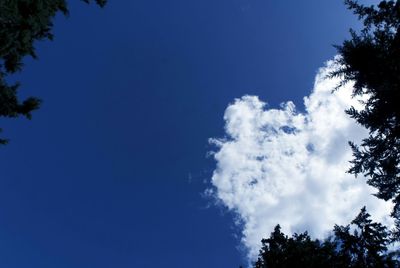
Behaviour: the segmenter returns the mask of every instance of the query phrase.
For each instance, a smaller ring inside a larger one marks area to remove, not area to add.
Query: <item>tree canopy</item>
[[[22,70],[23,65],[23,57],[30,56],[36,59],[35,42],[41,40],[53,40],[52,30],[54,17],[59,11],[67,16],[68,12],[67,2],[64,0],[0,0],[0,117],[9,117],[14,118],[22,115],[30,119],[31,117],[31,112],[40,107],[40,100],[34,97],[30,97],[22,101],[18,97],[19,83],[9,84],[7,81],[7,76]],[[102,7],[106,4],[106,0],[96,0],[97,4]],[[0,139],[1,144],[7,143],[7,139]],[[89,3],[89,0],[83,0],[84,2]]]
[[[369,130],[369,136],[358,145],[350,142],[353,152],[353,158],[349,172],[355,174],[365,174],[368,178],[368,184],[378,189],[377,197],[386,200],[392,200],[395,204],[392,216],[399,220],[400,216],[400,112],[399,104],[400,94],[400,1],[382,1],[376,6],[372,5],[368,7],[359,4],[353,0],[345,0],[345,4],[363,21],[363,27],[359,34],[351,29],[351,39],[344,41],[337,49],[340,56],[337,61],[341,67],[331,74],[342,78],[342,82],[339,86],[350,81],[354,82],[353,96],[366,96],[363,110],[357,110],[353,107],[347,110],[348,114],[360,124]]]
[[[379,223],[373,222],[364,206],[356,218],[348,226],[340,226],[336,225],[333,230],[333,235],[324,241],[316,240],[311,239],[307,232],[299,234],[294,234],[291,238],[281,232],[281,228],[278,224],[268,239],[262,239],[262,245],[257,262],[252,266],[255,268],[267,268],[302,267],[306,268],[333,267],[349,267],[353,268],[374,267],[400,267],[400,263],[397,258],[398,253],[394,251],[388,252],[387,248],[390,242],[390,234],[386,227]]]
[[[395,204],[392,214],[396,221],[397,229],[394,234],[380,223],[373,222],[364,207],[356,218],[347,226],[335,226],[331,237],[323,241],[311,239],[307,232],[289,237],[282,232],[278,224],[268,239],[263,239],[258,261],[254,263],[254,268],[277,267],[400,267],[399,251],[388,250],[388,246],[395,240],[400,240],[400,78],[400,1],[382,1],[377,5],[365,6],[360,4],[355,0],[344,0],[345,4],[362,22],[362,29],[358,32],[350,28],[351,38],[336,46],[339,56],[336,60],[338,68],[329,76],[342,78],[338,88],[349,82],[354,83],[353,92],[353,97],[362,97],[363,108],[359,110],[351,106],[346,112],[369,131],[369,135],[360,144],[350,143],[353,153],[353,158],[349,172],[356,175],[363,174],[367,176],[367,183],[378,189],[376,196],[387,201],[391,200]]]

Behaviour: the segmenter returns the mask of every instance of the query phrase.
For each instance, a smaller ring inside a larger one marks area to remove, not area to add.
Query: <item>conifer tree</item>
[[[400,267],[398,259],[398,253],[394,251],[388,252],[388,245],[391,243],[390,238],[390,233],[385,226],[379,223],[373,222],[364,207],[353,221],[348,226],[335,226],[331,237],[323,241],[311,239],[307,232],[300,234],[294,234],[291,238],[281,232],[281,228],[278,224],[268,239],[263,239],[261,248],[257,262],[252,266],[255,268],[273,268],[296,267],[304,268],[335,267],[363,268],[374,267]]]
[[[9,117],[13,118],[23,116],[31,119],[31,112],[40,107],[40,100],[34,97],[30,97],[22,101],[18,97],[19,82],[11,84],[7,82],[7,77],[22,70],[23,64],[23,57],[30,56],[36,59],[35,42],[41,40],[53,40],[52,28],[54,16],[59,12],[68,15],[67,0],[0,0],[0,117]],[[97,4],[102,7],[106,4],[106,0],[96,0]],[[8,143],[6,139],[0,139],[0,144]],[[84,2],[89,3],[89,0],[83,0]]]
[[[366,97],[363,109],[357,110],[353,107],[347,110],[348,114],[369,131],[369,136],[363,140],[361,144],[350,143],[353,151],[353,158],[349,172],[356,175],[361,174],[366,175],[368,179],[367,183],[378,189],[377,197],[386,200],[392,200],[395,204],[392,216],[400,221],[400,90],[400,1],[382,1],[376,6],[365,7],[352,0],[345,0],[345,4],[363,21],[363,28],[359,34],[351,29],[351,39],[344,41],[342,45],[336,47],[340,56],[337,61],[340,68],[330,75],[343,78],[340,86],[350,81],[354,82],[353,95]]]

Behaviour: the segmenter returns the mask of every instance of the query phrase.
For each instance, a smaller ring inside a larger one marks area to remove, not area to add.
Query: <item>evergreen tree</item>
[[[67,1],[63,0],[0,0],[0,117],[17,117],[21,115],[30,119],[32,110],[38,109],[41,101],[37,98],[31,97],[21,101],[18,98],[18,94],[19,83],[11,84],[7,83],[7,76],[20,71],[23,65],[22,61],[24,57],[29,56],[36,58],[34,43],[39,40],[53,40],[52,28],[54,16],[59,12],[68,15]],[[102,7],[106,4],[106,0],[96,0],[97,4]],[[2,145],[8,141],[4,139],[0,139]],[[89,0],[83,0],[84,2],[89,3]]]
[[[344,226],[334,226],[334,235],[338,249],[337,253],[339,257],[338,260],[343,264],[347,263],[351,267],[393,267],[394,263],[391,258],[391,255],[387,255],[387,246],[390,241],[389,237],[390,235],[386,227],[379,223],[372,222],[370,215],[366,212],[366,208],[364,207],[356,218],[350,223],[355,227],[353,232],[350,232],[350,225]]]
[[[392,216],[400,220],[400,92],[400,1],[381,1],[377,7],[373,6],[366,7],[353,0],[345,0],[345,4],[362,20],[364,26],[360,33],[351,30],[351,39],[345,41],[341,46],[337,46],[340,57],[337,61],[341,68],[331,74],[342,78],[340,86],[350,81],[354,82],[353,96],[366,96],[365,107],[361,110],[357,110],[353,107],[347,110],[348,114],[360,124],[369,130],[369,136],[359,145],[350,142],[353,152],[352,166],[349,172],[355,174],[364,174],[369,177],[367,183],[378,189],[377,197],[386,200],[392,200],[395,204]]]
[[[263,239],[258,261],[254,264],[254,268],[314,267],[347,267],[351,268],[376,267],[400,267],[396,252],[388,252],[387,248],[390,242],[389,233],[386,227],[379,223],[372,222],[369,215],[364,207],[356,218],[348,226],[335,226],[333,232],[333,236],[323,241],[311,239],[307,232],[289,237],[281,232],[281,228],[278,224],[268,239]]]
[[[295,234],[290,238],[286,235],[282,233],[279,225],[277,225],[271,234],[270,238],[262,240],[262,248],[258,260],[253,267],[258,268],[275,268],[294,267],[305,268],[332,267],[331,259],[335,254],[334,244],[330,241],[322,242],[318,240],[312,240],[307,233]]]

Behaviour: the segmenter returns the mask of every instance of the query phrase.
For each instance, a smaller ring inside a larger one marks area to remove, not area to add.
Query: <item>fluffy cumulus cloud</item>
[[[306,230],[314,237],[324,238],[332,229],[335,224],[348,224],[365,204],[374,219],[390,224],[391,204],[378,199],[372,195],[374,189],[366,185],[364,177],[357,178],[345,172],[349,167],[349,161],[352,157],[351,150],[348,145],[349,140],[357,142],[367,135],[366,131],[346,115],[344,110],[352,105],[360,108],[360,102],[351,98],[351,88],[350,84],[331,94],[338,81],[334,79],[326,79],[326,74],[334,67],[332,62],[328,62],[327,66],[320,69],[316,77],[312,93],[304,98],[305,112],[298,113],[293,102],[283,103],[279,109],[269,109],[266,103],[255,96],[244,96],[228,106],[224,114],[226,138],[210,140],[218,147],[214,154],[216,165],[211,181],[213,187],[209,191],[229,209],[236,212],[242,223],[242,242],[248,250],[250,259],[258,254],[261,239],[269,235],[275,225],[279,223],[285,233],[302,232]]]

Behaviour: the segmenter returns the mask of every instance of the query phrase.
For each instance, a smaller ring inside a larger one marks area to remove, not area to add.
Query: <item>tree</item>
[[[392,259],[392,254],[387,254],[387,246],[390,242],[390,234],[386,227],[379,223],[372,222],[370,215],[366,212],[366,208],[364,207],[356,218],[351,223],[355,228],[351,234],[350,229],[350,225],[344,226],[334,226],[334,232],[339,260],[350,265],[350,267],[393,267],[394,263],[399,264]]]
[[[400,1],[382,1],[376,6],[365,7],[352,0],[345,0],[346,6],[356,14],[363,23],[363,28],[359,34],[350,29],[352,39],[344,41],[342,45],[336,47],[340,56],[337,61],[340,68],[331,74],[332,77],[341,77],[342,81],[338,87],[350,81],[354,82],[353,96],[363,96],[367,98],[361,111],[351,107],[346,112],[360,124],[369,130],[369,136],[359,145],[349,142],[354,154],[349,172],[356,175],[363,174],[368,177],[367,183],[378,189],[377,197],[386,200],[392,200],[395,204],[392,214],[399,222],[400,218],[400,110],[399,106],[400,94]]]
[[[311,239],[307,232],[300,234],[295,234],[290,238],[286,235],[282,233],[279,225],[277,225],[269,238],[262,240],[262,247],[257,261],[254,265],[254,268],[273,268],[296,267],[348,267],[352,268],[375,267],[400,267],[396,252],[388,252],[386,247],[390,244],[389,233],[386,227],[378,223],[372,222],[369,215],[364,207],[356,218],[348,226],[335,226],[333,232],[333,236],[323,241]]]
[[[22,70],[23,65],[22,61],[24,57],[29,56],[36,58],[34,43],[39,40],[53,40],[52,28],[54,16],[59,12],[68,15],[67,0],[0,0],[0,117],[9,117],[14,118],[22,115],[30,119],[32,111],[39,108],[40,102],[39,98],[31,97],[21,101],[18,98],[19,83],[10,84],[6,81],[8,76]],[[96,0],[97,4],[102,7],[106,4],[106,0]],[[8,143],[6,139],[0,139],[0,144]],[[89,3],[89,0],[83,0],[84,2]]]
[[[331,241],[321,242],[318,240],[312,240],[307,233],[295,234],[290,238],[286,235],[282,233],[279,225],[277,225],[271,234],[270,238],[262,240],[262,247],[257,262],[255,263],[254,268],[275,268],[294,267],[305,268],[332,267],[331,259],[335,256],[335,250],[334,245]]]

